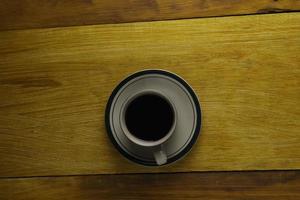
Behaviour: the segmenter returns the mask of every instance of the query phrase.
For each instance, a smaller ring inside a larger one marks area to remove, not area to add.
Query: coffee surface
[[[149,141],[156,141],[166,136],[172,127],[174,120],[174,112],[169,102],[162,97],[154,94],[145,94],[134,99],[128,106],[125,112],[125,121],[127,128],[131,134],[138,138],[142,140]]]

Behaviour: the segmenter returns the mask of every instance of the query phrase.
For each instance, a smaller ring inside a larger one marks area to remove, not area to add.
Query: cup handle
[[[162,165],[166,163],[167,163],[167,158],[166,154],[163,150],[161,146],[159,150],[154,152],[154,157],[157,164],[158,165]]]

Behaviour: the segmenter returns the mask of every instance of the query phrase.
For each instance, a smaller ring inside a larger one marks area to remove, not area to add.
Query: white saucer
[[[151,149],[139,146],[132,142],[127,138],[122,130],[120,123],[121,108],[124,102],[131,96],[136,93],[146,90],[155,90],[164,93],[173,103],[177,112],[177,123],[173,134],[163,146],[167,156],[167,164],[175,161],[182,157],[191,149],[199,134],[201,123],[201,112],[198,99],[191,87],[180,77],[172,73],[161,70],[144,70],[136,73],[128,77],[117,86],[112,93],[108,101],[106,109],[106,126],[108,134],[112,142],[119,151],[127,158],[137,163],[150,166],[157,166]]]

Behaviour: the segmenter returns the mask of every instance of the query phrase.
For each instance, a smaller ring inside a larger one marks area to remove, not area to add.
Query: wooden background
[[[261,197],[279,199],[299,198],[300,137],[299,133],[300,123],[300,22],[300,4],[298,0],[230,1],[200,0],[196,1],[47,1],[28,0],[24,1],[0,1],[0,115],[0,199],[59,199],[62,195],[67,199],[95,199],[101,197],[106,199],[133,198],[156,199],[160,197],[167,199],[205,198],[212,199],[257,199]],[[200,138],[189,155],[177,163],[159,168],[143,167],[127,161],[113,148],[106,135],[103,119],[105,105],[112,89],[125,77],[135,71],[150,68],[157,68],[169,70],[181,76],[191,84],[200,98],[203,114],[203,125]],[[168,174],[129,174],[127,173],[172,172]],[[259,172],[255,170],[282,170]],[[238,172],[216,172],[212,171],[242,171]],[[117,173],[121,175],[103,175]]]

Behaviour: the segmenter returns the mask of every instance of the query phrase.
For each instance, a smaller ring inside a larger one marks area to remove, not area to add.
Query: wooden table
[[[0,199],[143,199],[200,199],[296,199],[300,197],[300,85],[300,2],[296,0],[270,1],[253,0],[227,1],[208,0],[176,1],[164,0],[150,1],[65,1],[33,0],[23,1],[5,0],[0,2],[0,172]],[[156,168],[139,166],[126,160],[117,152],[108,139],[104,125],[104,110],[111,91],[122,79],[136,71],[151,68],[169,70],[181,76],[191,84],[200,99],[203,114],[201,136],[192,151],[183,159],[171,165]]]

